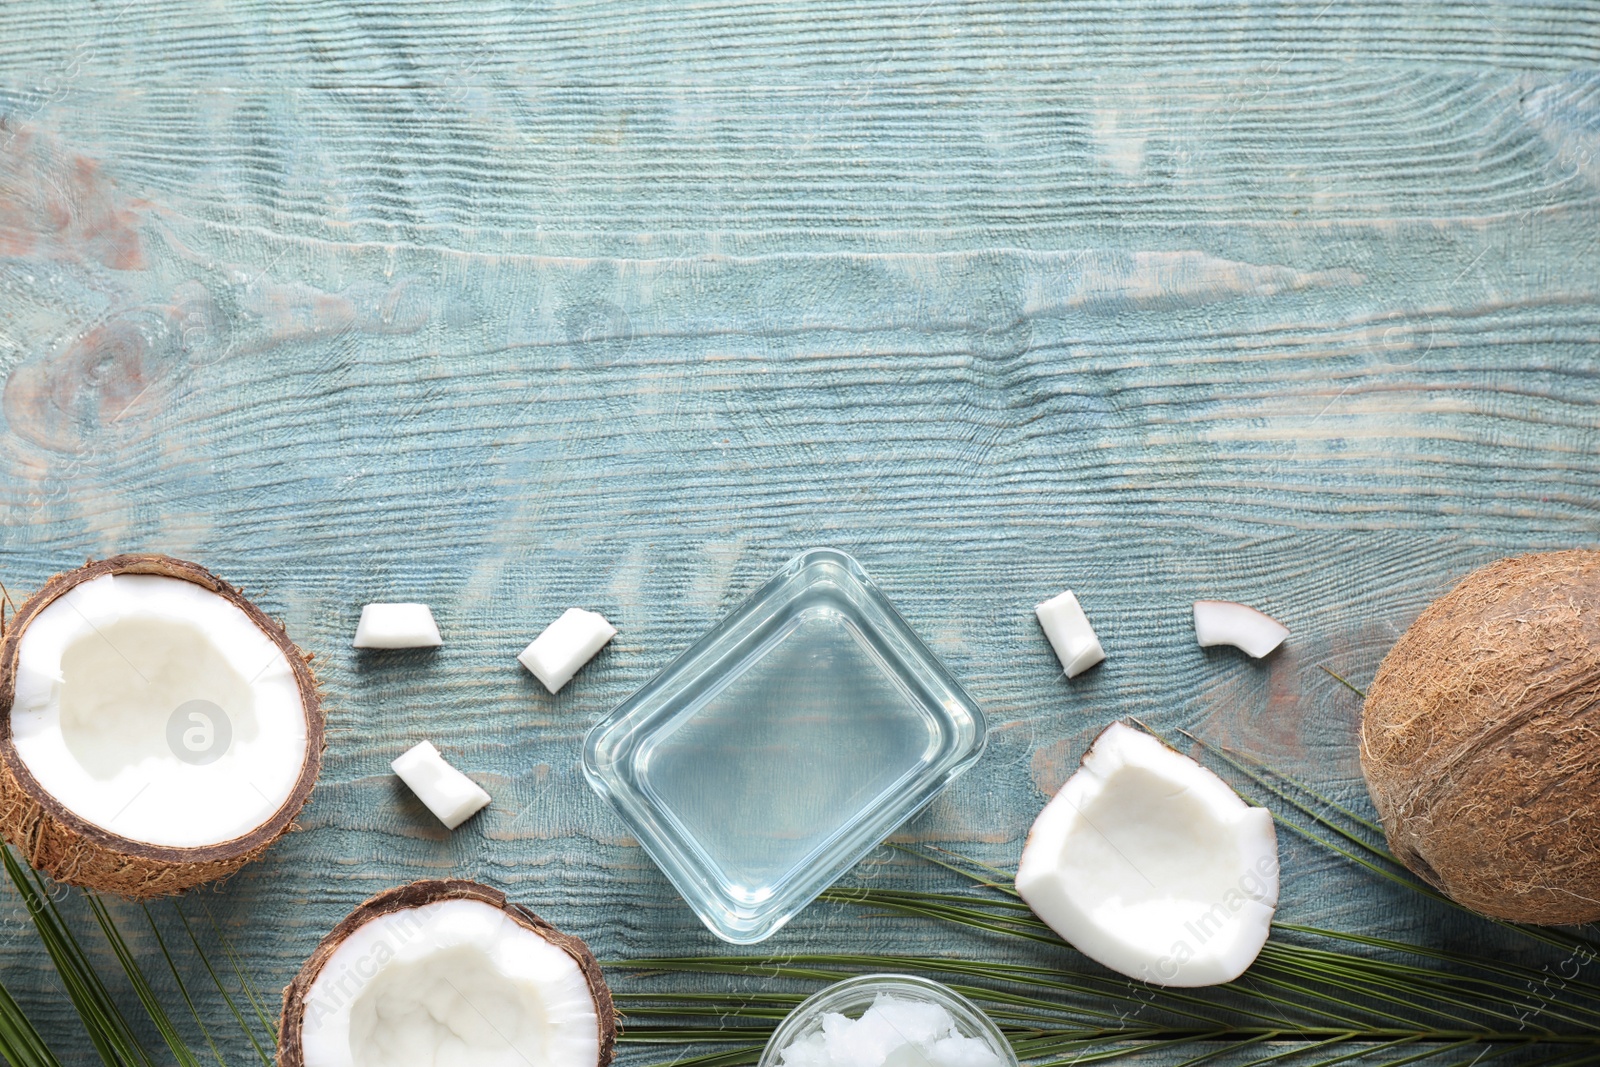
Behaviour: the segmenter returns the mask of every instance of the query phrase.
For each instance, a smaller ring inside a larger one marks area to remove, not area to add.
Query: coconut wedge
[[[0,830],[31,864],[60,881],[141,899],[171,894],[235,872],[287,832],[313,789],[320,767],[325,728],[319,691],[307,659],[283,629],[233,587],[196,564],[157,555],[123,555],[56,575],[22,605],[0,642]]]
[[[1087,956],[1124,975],[1167,986],[1190,987],[1230,982],[1252,964],[1268,937],[1278,895],[1278,859],[1273,819],[1265,809],[1250,807],[1216,775],[1151,736],[1115,722],[1094,741],[1080,767],[1038,816],[1023,850],[1015,883],[1019,894],[1045,923]]]
[[[1194,602],[1193,611],[1197,643],[1202,647],[1231,645],[1258,659],[1274,651],[1289,635],[1290,631],[1276,620],[1255,608],[1235,602],[1205,600]]]
[[[325,937],[284,992],[278,1052],[280,1067],[607,1067],[612,1059],[617,1030],[612,998],[594,956],[581,939],[563,933],[490,887],[464,880],[419,881],[381,893],[362,904]]]

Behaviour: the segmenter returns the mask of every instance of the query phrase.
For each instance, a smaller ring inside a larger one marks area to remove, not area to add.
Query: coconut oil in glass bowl
[[[982,712],[901,618],[854,559],[834,549],[813,549],[793,559],[766,586],[596,726],[587,737],[583,764],[589,781],[614,807],[709,929],[729,942],[747,944],[767,938],[980,756],[986,732]]]

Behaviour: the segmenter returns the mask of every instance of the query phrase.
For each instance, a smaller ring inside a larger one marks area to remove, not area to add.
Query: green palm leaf
[[[1137,1056],[1171,1062],[1174,1052],[1199,1049],[1185,1064],[1220,1058],[1233,1061],[1262,1042],[1275,1048],[1249,1065],[1286,1060],[1326,1067],[1352,1060],[1392,1067],[1428,1060],[1450,1067],[1470,1067],[1510,1053],[1551,1067],[1579,1067],[1600,1059],[1600,986],[1573,978],[1551,985],[1549,971],[1372,936],[1280,922],[1252,969],[1233,984],[1201,990],[1178,990],[1122,979],[1087,965],[1019,900],[1009,873],[950,852],[901,849],[964,878],[969,890],[955,893],[868,887],[837,887],[822,894],[824,900],[943,923],[1003,944],[1007,960],[1022,951],[1039,955],[1038,963],[984,962],[965,951],[960,958],[853,955],[683,957],[622,961],[611,966],[633,971],[637,987],[617,996],[629,1023],[623,1040],[662,1043],[742,1042],[743,1049],[716,1053],[718,1067],[754,1062],[787,1001],[658,989],[664,974],[736,976],[814,984],[872,971],[903,971],[936,976],[981,1004],[1007,1034],[1020,1058],[1074,1065]],[[1275,803],[1277,822],[1369,872],[1428,898],[1452,903],[1416,878],[1384,847],[1377,824],[1298,781],[1185,734]],[[1590,941],[1580,935],[1501,923],[1534,941],[1594,959]]]
[[[52,961],[94,1051],[106,1067],[153,1067],[162,1062],[149,1052],[100,973],[42,875],[25,867],[8,846],[0,850],[8,877],[24,903],[40,941]],[[101,935],[118,964],[150,1026],[160,1038],[173,1062],[182,1067],[201,1067],[202,1055],[170,1015],[156,988],[105,901],[90,892],[80,894]],[[59,1063],[9,994],[0,987],[0,1053],[12,1067],[44,1067]],[[202,1010],[183,981],[182,973],[150,908],[142,908],[149,931],[210,1060],[226,1067],[226,1058],[203,1021]],[[235,1007],[234,1016],[263,1064],[272,1062],[256,1031]],[[189,937],[196,954],[228,1006],[234,1005],[191,931]],[[275,1044],[275,1035],[267,1028],[267,1048]]]

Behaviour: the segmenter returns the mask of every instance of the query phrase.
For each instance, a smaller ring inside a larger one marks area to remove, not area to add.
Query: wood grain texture
[[[371,893],[420,877],[487,881],[613,957],[717,949],[581,776],[577,748],[586,729],[803,547],[829,543],[855,554],[992,717],[989,754],[905,833],[1010,864],[1033,814],[1105,721],[1126,714],[1237,745],[1364,805],[1353,735],[1358,704],[1319,664],[1364,684],[1399,631],[1461,573],[1508,552],[1594,544],[1600,531],[1600,68],[1600,4],[930,4],[264,4],[56,5],[24,0],[0,9],[0,581],[20,593],[89,555],[155,550],[197,560],[258,598],[317,659],[328,693],[330,749],[303,830],[204,901],[268,985],[282,985],[331,925]],[[1287,840],[1286,916],[1476,947],[1484,929],[1375,884]],[[451,836],[388,773],[388,760],[426,736],[492,793],[494,805]],[[572,604],[603,611],[621,630],[615,642],[554,698],[512,659],[544,624]],[[944,931],[819,904],[766,946],[952,950]],[[1263,665],[1192,644],[1190,601],[1238,598],[1274,613],[1295,635]],[[347,649],[362,602],[426,600],[446,635],[438,652],[365,655]],[[1070,585],[1094,620],[1110,658],[1071,684],[1062,679],[1030,608]],[[14,914],[0,943],[0,976],[64,1043],[75,1033],[54,981]],[[933,876],[883,853],[852,876],[911,884]]]

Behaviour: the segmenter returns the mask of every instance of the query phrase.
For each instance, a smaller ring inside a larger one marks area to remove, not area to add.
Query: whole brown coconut
[[[281,627],[234,587],[197,564],[155,554],[115,556],[55,575],[27,600],[5,626],[0,644],[0,831],[30,865],[63,882],[135,898],[151,898],[174,893],[229,875],[257,857],[293,827],[295,818],[310,796],[320,769],[324,740],[324,719],[319,688],[309,665],[310,655],[299,650]],[[265,821],[238,837],[198,847],[167,847],[125,837],[82,817],[43,787],[19,754],[13,730],[13,711],[17,690],[19,653],[30,622],[74,588],[108,575],[146,575],[192,582],[235,606],[282,653],[291,670],[305,720],[306,746],[298,774],[287,797]]]
[[[1359,744],[1365,777],[1393,852],[1415,873],[1462,905],[1496,918],[1540,924],[1576,924],[1600,919],[1600,550],[1570,550],[1501,560],[1474,572],[1422,614],[1386,656],[1365,700]]]
[[[308,994],[334,956],[352,935],[375,919],[445,901],[473,901],[500,910],[509,920],[565,953],[576,964],[595,1012],[598,1043],[595,1067],[607,1067],[613,1060],[618,1027],[614,1002],[596,959],[582,938],[563,933],[529,909],[509,901],[502,892],[468,879],[420,880],[379,893],[361,904],[324,937],[283,993],[277,1053],[279,1067],[304,1067],[306,1059],[304,1048]],[[374,981],[381,978],[383,961],[393,958],[393,952],[385,956],[381,947],[358,960],[348,973],[334,973],[330,979],[339,998],[352,994],[348,980]],[[470,1006],[472,999],[452,987]]]

